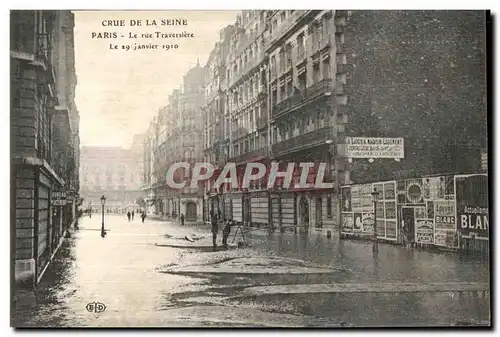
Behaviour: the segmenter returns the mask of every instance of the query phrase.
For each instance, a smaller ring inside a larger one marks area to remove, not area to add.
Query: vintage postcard
[[[489,11],[360,10],[284,10],[168,11],[10,10],[10,159],[11,325],[16,328],[57,327],[299,327],[424,327],[491,326],[487,65],[491,23]]]

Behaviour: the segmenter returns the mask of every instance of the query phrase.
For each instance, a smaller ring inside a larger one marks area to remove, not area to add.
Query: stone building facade
[[[143,173],[143,147],[144,137],[141,135],[135,135],[131,148],[127,149],[116,147],[103,147],[83,146],[81,149],[80,169],[81,185],[81,195],[84,199],[86,209],[92,208],[93,212],[101,212],[101,196],[106,196],[106,202],[105,207],[110,209],[132,207],[137,200],[142,197]]]
[[[36,284],[50,260],[52,254],[60,244],[65,230],[75,218],[79,199],[79,130],[79,116],[74,101],[76,78],[74,63],[74,42],[73,38],[74,16],[70,11],[11,11],[11,43],[10,47],[11,75],[11,249],[15,280],[30,287]]]
[[[262,225],[277,229],[310,232],[332,230],[339,233],[340,215],[339,191],[342,185],[371,181],[407,178],[431,174],[480,172],[481,154],[487,152],[486,130],[485,13],[478,11],[361,11],[332,10],[278,10],[274,11],[242,11],[235,22],[228,55],[221,55],[219,44],[215,46],[207,67],[211,69],[215,59],[226,58],[217,71],[226,74],[221,90],[224,94],[224,119],[213,113],[213,94],[207,93],[205,109],[206,159],[217,166],[222,162],[212,150],[219,147],[229,155],[223,160],[240,165],[254,160],[267,164],[273,162],[327,162],[326,182],[333,182],[334,188],[325,190],[284,188],[268,189],[258,182],[248,189],[214,191],[210,182],[206,188],[208,198],[218,194],[224,201],[214,208],[224,215],[251,225]],[[405,159],[399,162],[388,160],[356,160],[349,162],[345,155],[345,136],[405,137]],[[317,171],[313,170],[308,179],[314,180]],[[224,146],[213,147],[222,140]],[[462,153],[467,159],[459,159]]]
[[[144,167],[152,167],[149,172],[150,176],[145,178],[151,181],[150,185],[144,187],[148,196],[147,201],[149,211],[162,216],[177,217],[184,214],[186,220],[191,222],[202,221],[203,209],[203,190],[198,188],[188,188],[189,184],[183,189],[170,189],[166,183],[166,174],[168,169],[173,163],[182,162],[187,162],[192,165],[203,160],[203,118],[201,110],[204,100],[204,79],[205,75],[204,68],[198,64],[187,72],[183,79],[182,89],[175,89],[170,96],[168,106],[161,108],[148,131],[148,136],[144,146],[152,153],[151,158],[145,158]],[[182,172],[182,179],[189,179],[189,170]]]

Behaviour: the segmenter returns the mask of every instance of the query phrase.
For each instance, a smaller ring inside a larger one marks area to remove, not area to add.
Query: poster
[[[414,207],[415,211],[415,218],[418,219],[427,219],[427,215],[426,208],[424,207],[420,207]]]
[[[362,210],[361,197],[361,186],[359,185],[354,185],[352,186],[351,187],[351,210],[354,212],[361,212]]]
[[[362,187],[361,197],[362,201],[362,211],[367,213],[369,212],[373,212],[372,191],[372,184],[363,184]]]
[[[384,200],[395,200],[396,196],[396,182],[387,182],[383,184],[384,188]]]
[[[477,174],[479,175],[461,176],[455,177],[456,193],[457,217],[456,221],[458,229],[462,235],[467,237],[474,236],[484,238],[489,238],[489,220],[488,197],[488,184],[487,175]]]
[[[363,233],[368,234],[373,234],[374,232],[374,217],[373,213],[363,213],[362,216],[362,223]]]
[[[438,246],[452,247],[456,247],[456,243],[455,232],[453,231],[435,230],[434,237],[434,244]]]
[[[406,181],[406,194],[407,202],[410,203],[415,204],[423,202],[423,198],[422,179],[409,179],[407,180]]]
[[[392,240],[396,240],[397,238],[397,224],[396,220],[390,220],[386,219],[385,223],[386,231],[386,239]]]
[[[431,220],[416,220],[416,241],[417,243],[421,243],[430,244],[434,242],[433,235],[434,234],[433,221]]]
[[[351,204],[351,188],[350,186],[348,187],[342,187],[341,191],[342,195],[342,212],[351,212],[352,209]]]
[[[455,230],[456,219],[455,218],[455,202],[452,200],[445,200],[441,201],[434,201],[434,221],[436,230]]]
[[[342,232],[347,233],[353,233],[354,223],[353,218],[353,214],[351,213],[343,213],[342,216]]]
[[[385,219],[396,219],[396,205],[395,201],[386,201],[385,204]]]
[[[358,233],[363,231],[362,213],[354,213],[354,232],[358,232]]]

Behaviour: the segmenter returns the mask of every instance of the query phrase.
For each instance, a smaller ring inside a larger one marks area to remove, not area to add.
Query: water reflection
[[[36,291],[36,298],[22,295],[17,303],[15,326],[222,326],[221,314],[234,318],[241,326],[243,317],[236,316],[238,307],[252,313],[246,325],[319,326],[337,326],[341,324],[351,324],[356,326],[391,325],[448,325],[452,322],[469,319],[489,320],[489,295],[481,295],[437,293],[425,294],[323,294],[268,295],[249,298],[231,298],[250,286],[267,285],[353,283],[489,282],[488,262],[447,254],[439,254],[379,244],[379,253],[374,257],[370,243],[329,239],[320,235],[306,235],[290,233],[273,233],[269,235],[250,235],[251,248],[212,252],[154,246],[166,236],[209,235],[209,228],[177,225],[163,222],[129,223],[118,217],[108,216],[107,225],[111,230],[106,240],[100,239],[98,231],[80,230],[64,243]],[[258,258],[284,257],[300,266],[320,265],[335,268],[335,272],[322,274],[211,274],[195,273],[189,276],[164,273],[169,266],[212,265],[226,261],[234,261],[243,258]],[[91,301],[103,302],[108,308],[102,314],[90,314],[84,307]],[[99,219],[82,220],[82,228],[100,228]]]

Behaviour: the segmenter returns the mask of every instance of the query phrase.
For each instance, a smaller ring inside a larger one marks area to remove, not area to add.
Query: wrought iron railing
[[[299,150],[303,148],[307,148],[318,145],[331,138],[332,128],[329,126],[318,129],[309,132],[286,140],[276,143],[272,145],[272,153],[274,156],[292,152]]]
[[[280,115],[294,107],[302,103],[313,99],[318,96],[328,92],[332,92],[334,89],[334,83],[332,79],[327,78],[322,80],[303,90],[297,93],[274,105],[272,112],[273,117]]]

